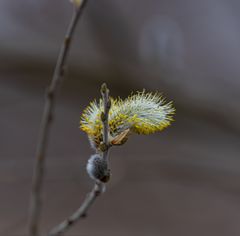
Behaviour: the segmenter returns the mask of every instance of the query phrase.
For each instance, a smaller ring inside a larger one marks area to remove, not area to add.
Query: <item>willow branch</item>
[[[109,117],[109,111],[111,106],[111,102],[109,98],[109,89],[108,89],[106,84],[104,82],[101,87],[101,92],[103,101],[104,109],[103,114],[102,112],[101,117],[103,125],[103,145],[102,143],[103,151],[103,157],[106,161],[108,157],[109,143],[109,137],[108,139],[109,131],[109,121],[108,123]]]
[[[100,181],[96,181],[96,182],[92,190],[87,196],[81,205],[73,214],[51,230],[48,236],[58,236],[62,234],[75,224],[82,218],[86,216],[89,209],[93,204],[99,195],[103,192],[105,187],[103,183]],[[109,147],[110,149],[108,136],[109,130],[109,126],[108,122],[109,112],[111,106],[109,96],[109,91],[107,88],[106,84],[103,84],[101,88],[101,92],[103,100],[104,106],[104,110],[102,114],[103,130],[103,145],[105,148],[103,152],[103,158],[107,158]]]
[[[51,230],[48,236],[58,236],[62,234],[66,231],[72,226],[80,219],[85,217],[89,209],[95,201],[97,197],[101,194],[103,186],[102,187],[102,183],[96,183],[93,188],[91,192],[89,193],[80,207],[72,215],[57,226]]]
[[[86,0],[78,7],[74,6],[74,9],[72,18],[66,33],[65,38],[60,50],[56,65],[52,79],[49,87],[47,91],[47,95],[43,113],[41,122],[39,138],[38,140],[36,154],[36,161],[33,175],[32,186],[31,201],[30,205],[29,226],[29,235],[34,236],[38,235],[39,227],[39,221],[41,209],[41,196],[44,173],[45,154],[47,147],[48,139],[50,131],[51,123],[53,119],[53,114],[55,102],[56,98],[55,98],[57,90],[64,75],[67,56],[68,56],[69,50],[76,27],[77,23],[87,1]]]

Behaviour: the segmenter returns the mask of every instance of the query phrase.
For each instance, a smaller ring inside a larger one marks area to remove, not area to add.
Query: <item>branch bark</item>
[[[102,112],[101,117],[103,125],[103,146],[102,144],[103,152],[103,160],[104,158],[107,162],[108,156],[108,151],[110,146],[109,145],[109,121],[108,123],[109,117],[109,111],[111,107],[111,102],[109,98],[109,89],[108,89],[106,84],[104,82],[101,87],[101,92],[103,101],[104,111]]]
[[[36,161],[33,175],[32,186],[31,198],[29,218],[29,236],[37,236],[39,229],[39,221],[41,210],[41,195],[43,182],[45,157],[50,129],[53,118],[53,113],[55,105],[56,95],[57,90],[64,75],[66,62],[69,51],[74,33],[76,28],[77,23],[86,4],[87,0],[83,0],[79,7],[74,6],[73,15],[65,36],[65,38],[60,50],[54,72],[50,85],[47,91],[47,95],[43,113],[41,123],[39,137],[37,145],[36,154]]]
[[[89,209],[95,201],[97,197],[101,194],[103,188],[103,184],[101,183],[96,183],[93,188],[91,192],[89,193],[80,207],[69,217],[61,223],[51,230],[48,236],[58,236],[62,234],[66,231],[72,226],[80,219],[85,217]]]

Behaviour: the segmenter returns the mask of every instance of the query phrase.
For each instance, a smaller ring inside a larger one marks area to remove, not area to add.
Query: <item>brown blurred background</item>
[[[127,1],[107,0],[89,1],[79,25],[70,54],[66,77],[58,97],[56,112],[47,155],[46,172],[44,188],[44,204],[41,225],[43,235],[77,208],[93,184],[86,173],[85,168],[88,157],[93,152],[90,148],[85,134],[78,129],[80,114],[89,101],[99,96],[99,88],[102,82],[107,82],[113,96],[126,96],[133,91],[145,89],[151,91],[161,91],[169,100],[173,100],[177,110],[176,120],[172,126],[161,133],[149,136],[134,136],[124,146],[111,149],[111,161],[112,177],[105,194],[99,198],[86,219],[80,222],[67,233],[68,236],[120,236],[124,235],[139,236],[217,236],[240,236],[240,91],[240,2],[236,0],[173,0]],[[35,0],[0,0],[0,7],[0,199],[0,236],[25,236],[31,179],[40,120],[44,102],[43,94],[50,81],[56,59],[71,13],[71,4],[66,0],[39,1]]]

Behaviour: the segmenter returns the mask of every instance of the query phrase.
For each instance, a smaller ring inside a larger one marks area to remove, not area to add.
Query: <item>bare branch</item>
[[[44,173],[45,154],[46,152],[51,123],[53,119],[53,115],[55,100],[56,92],[64,75],[66,61],[68,54],[69,50],[76,27],[79,18],[87,1],[84,0],[78,8],[75,5],[72,18],[66,33],[64,41],[60,50],[52,80],[49,87],[47,91],[47,95],[43,113],[42,118],[39,137],[37,145],[36,156],[36,161],[33,175],[32,186],[31,201],[30,205],[29,222],[29,235],[34,236],[38,235],[39,227],[39,222],[41,207],[41,195]]]
[[[57,226],[51,230],[48,236],[58,236],[65,232],[66,231],[77,222],[80,218],[84,218],[86,215],[88,210],[92,205],[95,201],[97,197],[101,194],[103,186],[103,184],[101,183],[96,183],[93,188],[91,192],[89,193],[80,207],[72,215]]]

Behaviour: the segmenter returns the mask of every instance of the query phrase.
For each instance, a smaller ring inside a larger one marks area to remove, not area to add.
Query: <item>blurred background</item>
[[[88,158],[93,152],[90,147],[86,135],[78,129],[80,114],[90,101],[100,96],[99,89],[102,82],[107,82],[113,96],[127,97],[133,90],[161,91],[168,100],[173,100],[177,111],[173,125],[159,134],[147,136],[134,136],[123,146],[111,149],[111,163],[112,177],[105,194],[99,198],[86,219],[74,226],[66,235],[71,236],[120,236],[124,235],[139,236],[173,236],[177,235],[192,236],[238,236],[240,232],[240,81],[240,2],[236,0],[175,0],[123,1],[111,0],[93,1],[89,0],[78,27],[70,53],[65,80],[58,96],[54,121],[47,155],[46,172],[44,187],[44,201],[41,224],[42,235],[78,208],[93,183],[86,174],[85,167]],[[39,128],[44,102],[44,92],[50,81],[58,52],[72,12],[72,5],[66,0],[39,1],[35,0],[0,0],[0,7],[0,147],[0,236],[25,236],[32,171]]]

